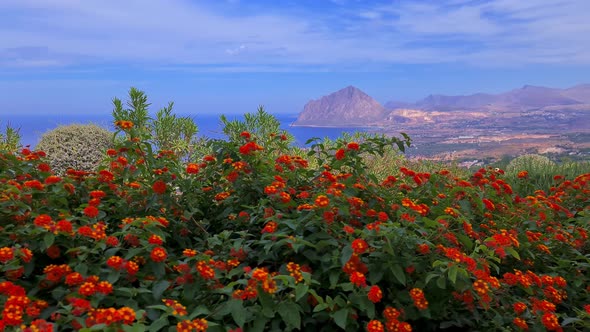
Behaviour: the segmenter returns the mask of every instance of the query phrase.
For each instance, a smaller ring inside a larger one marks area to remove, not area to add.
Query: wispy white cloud
[[[410,0],[362,3],[357,1],[331,0],[336,6],[324,11],[314,7],[300,7],[295,11],[273,8],[264,13],[250,13],[234,10],[248,4],[236,0],[214,3],[184,0],[125,0],[1,0],[0,6],[0,51],[0,67],[39,67],[128,63],[148,66],[207,65],[224,71],[234,69],[241,71],[275,68],[279,71],[296,69],[306,65],[327,68],[349,65],[360,69],[400,63],[440,63],[449,62],[483,66],[497,66],[552,63],[590,64],[590,21],[585,16],[590,10],[590,0],[547,0],[525,1],[500,0],[482,1],[455,0],[420,2]]]

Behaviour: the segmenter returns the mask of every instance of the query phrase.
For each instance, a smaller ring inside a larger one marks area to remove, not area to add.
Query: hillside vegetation
[[[290,134],[279,130],[277,121],[261,108],[242,122],[222,120],[227,138],[192,141],[196,128],[189,120],[177,121],[171,110],[150,119],[146,96],[133,88],[126,109],[115,100],[113,146],[104,151],[102,160],[94,171],[71,169],[60,175],[50,165],[51,156],[44,151],[25,149],[0,151],[0,331],[39,331],[68,330],[91,331],[412,331],[582,331],[590,329],[590,241],[590,174],[585,165],[560,174],[565,169],[549,162],[537,170],[520,169],[531,165],[515,161],[509,171],[491,167],[469,170],[436,163],[417,163],[403,159],[403,151],[411,144],[408,136],[348,135],[334,141],[310,139],[308,149],[292,147]],[[544,170],[551,171],[550,177],[535,177]]]

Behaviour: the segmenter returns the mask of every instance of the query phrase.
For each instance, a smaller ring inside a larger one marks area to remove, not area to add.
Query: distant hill
[[[590,84],[583,84],[575,86],[574,87],[562,90],[562,95],[585,103],[590,104]]]
[[[295,122],[294,125],[309,126],[352,126],[376,124],[387,115],[385,108],[378,102],[356,87],[349,86],[345,88],[316,100],[313,100],[307,103]]]
[[[513,111],[522,111],[550,107],[560,106],[569,107],[573,105],[579,105],[590,104],[590,84],[585,84],[566,89],[558,89],[545,87],[526,85],[521,88],[498,94],[490,94],[480,93],[464,96],[431,95],[419,101],[412,105],[406,105],[401,108],[410,108],[431,111],[458,111],[463,110],[472,111],[476,110]],[[398,107],[388,107],[389,111]]]

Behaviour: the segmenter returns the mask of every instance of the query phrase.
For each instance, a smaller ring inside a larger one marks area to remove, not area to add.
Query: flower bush
[[[457,327],[467,330],[546,331],[590,329],[589,218],[590,174],[581,174],[572,179],[557,177],[551,191],[532,190],[525,195],[516,195],[500,170],[482,169],[463,179],[446,170],[419,172],[403,167],[381,180],[366,169],[364,154],[379,154],[393,145],[403,149],[410,140],[369,136],[361,142],[341,141],[328,148],[315,139],[309,152],[319,166],[311,167],[305,158],[290,154],[289,141],[284,133],[272,133],[265,137],[246,131],[230,135],[228,140],[208,140],[210,154],[186,161],[166,149],[153,154],[149,130],[120,118],[117,123],[124,138],[116,148],[105,151],[106,165],[95,172],[70,170],[63,176],[54,175],[42,150],[0,153],[0,280],[1,330],[46,331],[60,330],[101,331],[270,331],[282,330],[353,331],[434,331]]]

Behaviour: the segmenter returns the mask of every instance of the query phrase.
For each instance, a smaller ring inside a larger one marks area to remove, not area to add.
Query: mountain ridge
[[[363,91],[351,85],[339,90],[308,102],[293,125],[298,126],[325,126],[329,127],[348,126],[387,126],[398,122],[402,123],[413,122],[419,113],[425,119],[439,118],[446,112],[462,112],[479,117],[486,114],[523,112],[535,110],[539,111],[572,110],[578,111],[585,110],[590,110],[590,84],[579,84],[565,89],[530,85],[495,94],[481,92],[468,95],[454,95],[432,94],[414,103],[403,102],[392,100],[382,105]]]
[[[421,110],[442,111],[452,109],[456,110],[461,109],[469,110],[490,108],[496,110],[523,110],[553,106],[566,105],[571,105],[590,104],[590,84],[579,84],[569,88],[563,89],[529,85],[525,85],[519,88],[496,94],[478,93],[467,95],[430,95],[414,103],[409,103],[409,106]]]

